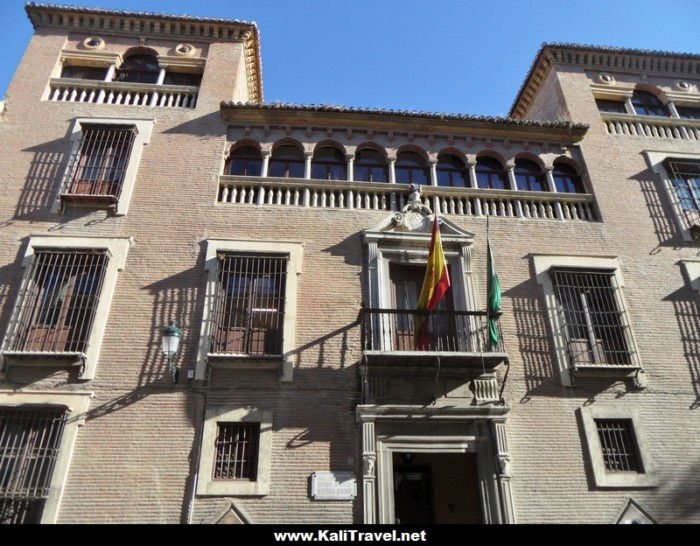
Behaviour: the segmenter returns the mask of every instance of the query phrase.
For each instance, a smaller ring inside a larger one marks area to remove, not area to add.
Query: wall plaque
[[[314,472],[311,477],[311,497],[316,500],[352,500],[357,494],[357,489],[355,476],[353,472],[349,471],[337,471],[333,472],[327,471],[322,471],[318,472]]]

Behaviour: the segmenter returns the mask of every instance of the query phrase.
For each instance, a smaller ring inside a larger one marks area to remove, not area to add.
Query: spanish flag
[[[417,311],[429,311],[435,309],[451,285],[446,262],[443,251],[438,222],[436,213],[433,226],[426,271],[419,299],[417,305]],[[429,319],[428,315],[416,315],[415,323],[415,350],[429,350]]]

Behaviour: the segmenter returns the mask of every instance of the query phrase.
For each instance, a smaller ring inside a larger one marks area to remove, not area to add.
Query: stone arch
[[[477,160],[483,157],[483,158],[487,157],[499,161],[504,169],[506,165],[507,161],[505,157],[497,151],[489,149],[485,149],[479,151],[476,155]]]
[[[444,148],[437,152],[436,157],[437,159],[441,155],[452,155],[459,158],[465,164],[465,168],[467,166],[468,158],[466,154],[461,150],[453,146],[449,146]]]
[[[253,139],[249,138],[245,138],[238,140],[230,145],[225,155],[228,159],[232,153],[238,149],[249,146],[256,148],[261,153],[263,149],[259,142]]]
[[[409,152],[416,153],[426,162],[426,166],[430,161],[429,155],[426,150],[414,144],[406,144],[399,147],[396,151],[396,156],[403,152]]]
[[[299,140],[289,137],[285,137],[274,142],[271,148],[271,153],[275,154],[273,153],[280,147],[289,145],[299,149],[299,150],[303,155],[306,151],[304,146]]]
[[[566,165],[573,168],[579,176],[583,176],[583,170],[578,162],[571,158],[564,155],[560,155],[555,158],[552,162],[552,167],[556,168],[557,163]]]
[[[342,153],[344,157],[347,153],[347,150],[345,146],[336,140],[332,139],[325,139],[315,144],[312,151],[314,155],[318,149],[325,147],[331,147],[336,149]]]
[[[514,156],[513,160],[516,161],[520,159],[531,161],[534,163],[544,172],[546,167],[545,163],[541,157],[537,155],[530,152],[520,152]]]
[[[370,149],[375,151],[381,154],[384,158],[384,159],[388,161],[388,153],[386,149],[382,146],[374,142],[370,141],[367,141],[360,144],[355,147],[355,154],[364,149]]]

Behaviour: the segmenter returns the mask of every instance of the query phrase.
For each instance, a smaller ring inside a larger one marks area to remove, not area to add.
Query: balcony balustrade
[[[656,116],[641,116],[617,113],[600,113],[609,134],[670,139],[692,140],[696,141],[700,140],[700,120],[680,119]]]
[[[300,206],[318,208],[361,209],[399,211],[406,203],[410,187],[405,184],[277,178],[266,178],[231,175],[220,176],[218,202],[232,204]],[[433,207],[442,213],[464,216],[495,216],[563,220],[596,221],[594,199],[591,194],[560,193],[454,187],[422,186],[424,199],[429,200]]]
[[[129,82],[110,82],[65,78],[50,79],[48,100],[60,102],[72,102],[157,107],[192,108],[196,106],[199,88],[192,86],[170,85],[163,85]]]

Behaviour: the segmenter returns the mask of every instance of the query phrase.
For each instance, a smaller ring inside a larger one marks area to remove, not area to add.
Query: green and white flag
[[[499,342],[499,337],[497,320],[501,307],[501,288],[500,281],[496,272],[489,240],[487,235],[487,301],[488,305],[487,310],[489,345],[492,350],[497,349]]]

